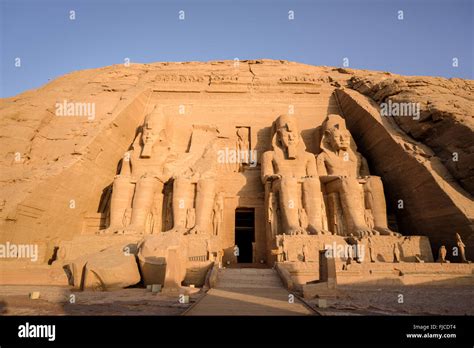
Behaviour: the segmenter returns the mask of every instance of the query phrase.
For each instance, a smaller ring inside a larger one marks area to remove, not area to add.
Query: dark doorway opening
[[[238,247],[238,252],[237,259],[238,263],[253,263],[253,249],[252,244],[255,240],[255,212],[253,208],[237,208],[235,215],[235,243]]]

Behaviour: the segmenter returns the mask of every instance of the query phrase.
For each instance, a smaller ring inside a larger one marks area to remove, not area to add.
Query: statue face
[[[298,131],[296,121],[293,117],[285,116],[279,116],[275,123],[276,125],[276,130],[275,139],[282,148],[286,155],[287,159],[296,159],[298,150],[298,145],[300,140]]]
[[[142,138],[144,143],[152,142],[154,134],[153,133],[153,127],[150,119],[147,117],[145,124],[143,128]]]
[[[347,150],[350,146],[350,134],[348,130],[344,128],[340,128],[340,125],[335,125],[329,132],[329,137],[331,144],[332,147],[336,150]]]
[[[286,126],[287,127],[280,128],[278,131],[278,136],[279,140],[283,145],[286,148],[290,148],[297,145],[298,143],[299,138],[297,133],[293,130],[291,130]]]
[[[143,129],[142,137],[144,145],[145,144],[149,144],[151,145],[156,142],[162,143],[165,139],[164,131],[163,129],[159,129],[155,127],[151,127],[149,123]]]
[[[143,132],[143,138],[145,143],[151,142],[153,138],[153,135],[151,130],[145,128]]]

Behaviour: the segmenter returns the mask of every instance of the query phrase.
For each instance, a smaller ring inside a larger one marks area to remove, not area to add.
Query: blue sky
[[[425,75],[473,79],[474,52],[473,43],[473,0],[215,0],[121,0],[0,0],[0,51],[0,97],[8,97],[42,85],[55,78],[72,71],[123,63],[127,56],[132,62],[143,63],[162,61],[202,61],[228,59],[248,59],[263,58],[282,59],[317,65],[342,66],[344,56],[349,58],[349,68],[380,70],[409,75]],[[69,10],[76,11],[76,20],[69,20]],[[185,10],[185,21],[179,20],[179,10]],[[289,10],[294,11],[294,20],[287,19]],[[14,67],[17,56],[21,59],[21,67]],[[459,67],[452,67],[453,58],[458,58]],[[403,11],[404,20],[397,19],[399,10]]]

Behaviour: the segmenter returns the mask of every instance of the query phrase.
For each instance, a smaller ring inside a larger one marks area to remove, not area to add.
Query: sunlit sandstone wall
[[[231,136],[237,126],[251,126],[251,146],[260,154],[269,148],[271,122],[280,114],[293,112],[298,119],[300,130],[309,151],[316,152],[317,142],[314,130],[328,114],[340,110],[332,94],[337,87],[360,88],[349,83],[354,77],[363,78],[364,86],[371,85],[371,79],[390,85],[410,78],[388,73],[326,67],[318,67],[283,61],[257,60],[239,62],[175,63],[133,64],[128,67],[120,65],[71,73],[55,80],[40,88],[0,101],[0,240],[21,243],[39,242],[49,245],[49,250],[60,241],[82,233],[92,233],[99,224],[98,206],[103,189],[111,184],[120,159],[133,140],[136,129],[143,121],[145,115],[154,104],[161,106],[173,125],[173,143],[177,150],[187,151],[192,124],[216,124],[224,137]],[[426,180],[419,186],[399,187],[403,182],[382,167],[413,152],[411,136],[400,130],[402,135],[409,140],[394,152],[383,152],[383,146],[374,146],[374,139],[390,131],[386,123],[372,123],[371,118],[356,108],[362,99],[346,103],[340,98],[344,115],[362,153],[369,159],[372,171],[383,178],[389,205],[402,192],[415,204],[438,204],[438,210],[423,206],[405,211],[397,217],[401,233],[427,235],[438,243],[452,243],[455,231],[461,233],[467,244],[473,246],[472,219],[472,198],[456,187],[456,179],[445,175],[444,165],[433,157],[429,162],[436,170],[423,163],[424,169],[417,166]],[[219,185],[229,191],[226,201],[225,241],[232,246],[234,209],[239,206],[256,207],[258,225],[263,214],[258,168],[220,179]],[[405,87],[409,90],[425,89],[411,94],[437,100],[450,100],[450,90],[463,91],[456,98],[456,122],[466,124],[472,93],[468,92],[473,81],[422,77]],[[96,103],[96,116],[92,121],[79,117],[60,117],[55,114],[55,103],[65,101]],[[456,174],[464,187],[469,184],[471,163],[463,161]],[[442,94],[430,87],[433,82],[445,86]],[[438,102],[437,111],[442,117],[444,104]],[[402,161],[400,172],[406,174],[403,167],[414,161]],[[418,174],[401,175],[407,182]],[[264,243],[264,237],[257,235],[258,243]],[[459,152],[465,158],[469,148]]]
[[[157,105],[171,122],[170,131],[174,148],[181,152],[187,152],[192,135],[193,125],[213,125],[219,129],[219,136],[234,138],[237,127],[250,127],[250,149],[256,152],[258,163],[263,152],[271,148],[270,132],[272,123],[280,114],[293,113],[298,121],[301,133],[309,151],[316,152],[319,140],[316,136],[315,128],[321,124],[328,113],[337,113],[339,110],[333,95],[334,87],[327,83],[308,76],[306,81],[299,77],[274,74],[272,69],[284,70],[285,65],[261,64],[242,65],[231,69],[223,63],[215,65],[211,75],[207,77],[208,72],[192,66],[184,66],[178,72],[170,68],[157,74],[155,82],[165,81],[167,83],[153,89],[153,96],[151,103]],[[235,210],[240,207],[255,208],[255,236],[257,261],[266,260],[268,247],[265,232],[264,188],[260,179],[260,166],[238,173],[229,173],[218,178],[217,191],[225,192],[225,200],[223,230],[220,236],[221,245],[225,252],[224,261],[234,261],[233,247],[235,243]],[[257,82],[254,75],[258,76]]]

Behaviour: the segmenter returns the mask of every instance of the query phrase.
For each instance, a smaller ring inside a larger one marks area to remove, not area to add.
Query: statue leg
[[[339,180],[339,193],[346,222],[349,229],[355,236],[362,236],[371,235],[372,233],[371,229],[367,225],[364,217],[365,215],[365,210],[363,190],[356,178],[345,177]]]
[[[197,182],[196,203],[196,222],[195,226],[191,231],[191,233],[205,233],[210,234],[211,229],[211,225],[210,223],[212,214],[212,210],[214,205],[215,191],[215,179],[202,179]]]
[[[123,221],[126,209],[130,207],[134,189],[135,185],[130,182],[130,177],[126,176],[119,176],[114,179],[113,186],[110,207],[110,222],[108,230],[113,233],[127,226],[123,226]]]
[[[367,207],[371,209],[374,220],[374,229],[382,234],[387,235],[400,235],[389,230],[388,226],[386,208],[386,204],[385,197],[383,189],[383,185],[380,177],[375,176],[371,176],[367,178],[367,182],[363,185],[365,193]]]
[[[316,234],[324,234],[322,222],[322,201],[323,201],[320,182],[318,178],[307,178],[303,183],[303,205],[308,217],[309,226],[308,227],[311,233]]]
[[[173,197],[172,201],[173,219],[173,229],[185,229],[186,227],[187,213],[189,208],[192,208],[194,204],[194,186],[190,180],[185,178],[176,178],[173,183]]]
[[[213,234],[215,237],[218,233],[219,228],[219,224],[217,219],[215,215],[216,214],[216,212],[212,213],[215,214],[213,215],[212,224],[212,228]]]
[[[126,230],[133,233],[135,232],[142,233],[144,232],[148,215],[151,213],[154,197],[157,190],[163,190],[163,185],[156,177],[141,177],[137,183],[135,193],[133,200],[131,221],[130,225]]]
[[[300,205],[300,198],[298,194],[298,181],[294,178],[281,178],[275,182],[280,195],[279,199],[280,207],[283,217],[284,224],[283,229],[284,233],[289,234],[296,234],[305,233],[305,231],[300,227],[299,222],[298,210]]]

